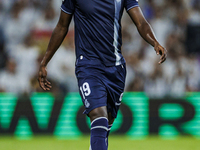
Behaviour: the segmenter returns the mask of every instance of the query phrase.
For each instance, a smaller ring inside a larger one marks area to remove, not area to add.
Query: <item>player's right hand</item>
[[[46,67],[44,66],[40,66],[39,72],[38,75],[38,81],[41,88],[46,91],[47,90],[48,92],[51,88],[52,87],[50,82],[46,79],[47,75]]]

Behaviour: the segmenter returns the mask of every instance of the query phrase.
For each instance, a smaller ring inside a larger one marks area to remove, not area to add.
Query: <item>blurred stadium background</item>
[[[110,149],[121,150],[119,149],[156,150],[160,149],[167,150],[197,150],[200,146],[200,60],[200,0],[138,0],[145,16],[152,26],[161,44],[165,46],[168,51],[168,57],[166,62],[162,65],[158,65],[159,58],[155,54],[153,48],[143,41],[129,17],[125,12],[122,21],[123,46],[122,51],[127,63],[127,75],[126,86],[121,108],[117,119],[113,127],[110,139]],[[0,150],[19,150],[28,149],[49,150],[58,149],[62,150],[67,149],[76,150],[81,149],[85,150],[89,148],[89,120],[82,113],[83,109],[81,100],[78,94],[77,84],[74,72],[75,66],[74,41],[74,27],[72,21],[69,32],[64,42],[48,66],[48,76],[53,85],[53,88],[50,93],[44,93],[40,88],[37,82],[37,73],[39,64],[45,51],[51,34],[58,20],[60,11],[60,6],[63,0],[0,0]]]

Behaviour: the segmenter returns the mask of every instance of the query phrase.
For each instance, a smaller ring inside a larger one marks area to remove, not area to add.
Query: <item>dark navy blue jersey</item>
[[[130,9],[138,6],[138,0],[64,0],[61,9],[65,13],[74,15],[75,29],[75,36],[76,58],[84,56],[88,59],[97,59],[106,66],[110,66],[119,65],[125,62],[125,61],[121,53],[122,38],[121,31],[121,18],[125,7],[126,11]]]

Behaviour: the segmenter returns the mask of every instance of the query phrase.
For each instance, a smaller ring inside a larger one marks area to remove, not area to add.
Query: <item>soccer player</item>
[[[124,7],[136,26],[138,31],[145,41],[146,41],[154,47],[157,55],[161,55],[159,64],[163,63],[166,59],[166,50],[159,43],[156,39],[152,30],[148,22],[146,21],[138,4],[138,0],[64,0],[62,4],[60,17],[58,23],[53,32],[46,52],[40,66],[38,80],[42,89],[46,90],[50,90],[51,86],[49,81],[46,78],[47,74],[46,67],[48,63],[61,44],[67,33],[72,17],[74,17],[75,25],[75,31],[76,63],[76,69],[75,71],[83,103],[85,107],[85,111],[84,113],[88,115],[91,121],[91,130],[90,149],[95,150],[107,150],[108,146],[107,137],[108,139],[109,132],[116,117],[120,106],[124,89],[126,70],[125,61],[121,53],[121,47],[122,43],[121,34],[121,19]]]

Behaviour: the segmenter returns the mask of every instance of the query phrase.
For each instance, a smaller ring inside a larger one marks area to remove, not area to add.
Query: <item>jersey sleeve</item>
[[[74,13],[75,5],[74,1],[76,0],[63,0],[61,7],[61,10],[66,13],[69,14],[73,14]]]
[[[139,6],[138,1],[139,0],[125,0],[125,7],[126,11],[128,11],[132,8]]]

